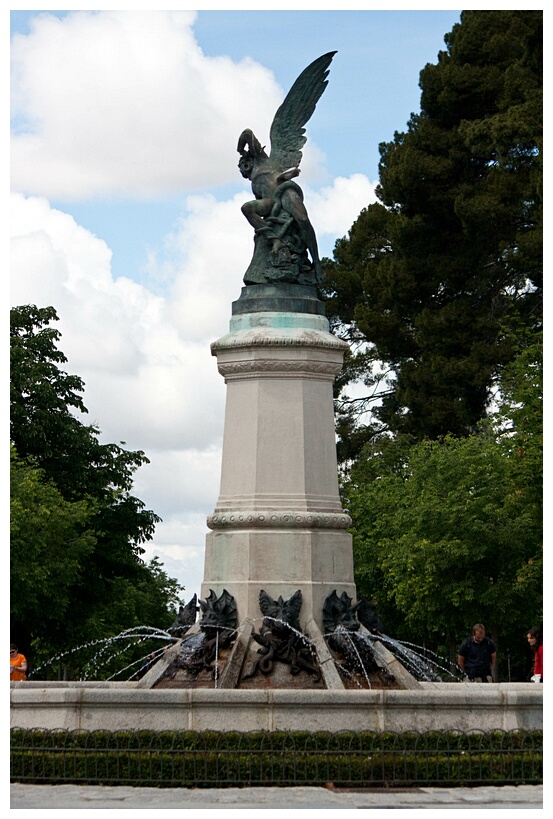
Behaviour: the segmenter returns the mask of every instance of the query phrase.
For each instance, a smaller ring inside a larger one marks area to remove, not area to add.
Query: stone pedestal
[[[227,392],[220,495],[214,512],[209,517],[202,599],[213,589],[218,595],[225,589],[237,599],[239,621],[252,620],[260,625],[259,593],[262,588],[273,598],[288,598],[300,588],[303,600],[300,618],[302,629],[313,618],[321,630],[323,600],[335,589],[355,598],[351,536],[346,531],[352,522],[342,509],[339,497],[333,405],[333,381],[341,369],[346,343],[331,335],[314,287],[253,285],[243,288],[241,298],[234,303],[229,333],[211,346],[227,386]]]

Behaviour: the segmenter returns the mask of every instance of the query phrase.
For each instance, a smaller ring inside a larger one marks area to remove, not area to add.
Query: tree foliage
[[[32,639],[35,656],[115,634],[123,629],[143,624],[165,627],[170,624],[180,585],[166,575],[156,560],[146,565],[141,544],[151,539],[159,518],[131,493],[134,471],[148,460],[142,451],[126,451],[121,445],[100,443],[98,427],[84,424],[78,416],[87,412],[82,399],[83,380],[60,369],[67,359],[57,346],[61,334],[49,324],[58,319],[54,309],[26,305],[11,310],[11,412],[12,474],[11,483],[12,629],[15,640],[26,646]]]
[[[43,471],[18,458],[12,446],[10,470],[11,508],[10,520],[12,585],[11,604],[12,615],[17,622],[33,621],[37,623],[45,620],[62,622],[68,617],[71,600],[71,589],[82,580],[83,563],[93,550],[96,540],[93,531],[89,528],[94,512],[94,505],[89,500],[66,501],[53,483],[45,478]]]
[[[541,325],[542,243],[542,11],[463,11],[461,20],[445,38],[447,50],[439,53],[437,65],[428,64],[420,73],[421,113],[412,115],[406,131],[381,147],[379,202],[363,210],[347,237],[337,242],[333,261],[327,260],[324,287],[328,313],[336,330],[360,347],[342,381],[361,379],[375,395],[373,420],[364,436],[356,431],[353,405],[342,404],[342,456],[350,458],[371,435],[384,429],[409,434],[419,440],[448,434],[467,435],[485,415],[491,388],[500,368],[515,357],[510,328],[521,325],[535,329]],[[386,387],[381,388],[376,361],[390,374]]]
[[[503,396],[499,411],[473,435],[415,442],[402,435],[367,444],[343,489],[353,521],[354,551],[358,592],[377,599],[388,633],[454,649],[476,621],[486,623],[494,636],[505,661],[505,647],[512,647],[523,667],[525,629],[542,619],[542,549],[541,454],[542,432],[541,383],[541,345],[539,338],[510,364],[502,374]]]

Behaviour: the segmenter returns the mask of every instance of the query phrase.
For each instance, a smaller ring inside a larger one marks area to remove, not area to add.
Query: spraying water
[[[125,671],[138,665],[139,667],[130,678],[136,677],[145,666],[151,664],[152,654],[161,655],[165,649],[178,640],[167,631],[153,627],[143,625],[127,629],[116,635],[106,638],[98,639],[87,642],[66,651],[58,653],[40,665],[28,675],[29,679],[40,679],[39,675],[47,672],[63,663],[71,662],[74,667],[81,668],[76,673],[76,680],[83,681],[98,679],[111,680],[120,675]],[[119,658],[124,658],[126,652],[130,649],[134,651],[146,642],[152,640],[164,642],[163,648],[154,650],[151,648],[129,663],[107,676],[105,669],[111,665]],[[90,649],[96,649],[90,658]]]
[[[181,607],[173,625],[167,630],[142,625],[125,630],[112,637],[91,641],[56,655],[29,674],[29,680],[63,663],[70,663],[80,669],[74,678],[82,681],[101,679],[106,681],[138,679],[161,659],[170,646],[179,642],[179,648],[163,676],[172,680],[180,669],[196,676],[202,671],[210,671],[216,689],[219,684],[223,649],[229,649],[238,633],[235,600],[226,590],[218,597],[212,590],[206,602],[199,601],[203,614],[199,631],[187,634],[198,609],[195,596],[187,607]],[[340,598],[335,593],[327,598],[324,611],[325,626],[331,628],[324,635],[334,654],[334,662],[340,674],[359,689],[394,683],[394,678],[374,649],[377,640],[419,681],[457,681],[462,677],[460,669],[450,670],[443,659],[421,646],[394,639],[380,630],[360,630],[355,613],[360,604],[352,607],[350,598],[344,593]],[[253,665],[243,673],[243,679],[253,676],[258,669],[265,675],[272,672],[275,662],[287,663],[293,675],[303,670],[319,679],[320,673],[315,642],[300,631],[298,615],[302,599],[299,591],[288,600],[272,600],[263,590],[260,594],[260,606],[266,615],[251,622],[262,622],[259,632],[252,631],[252,639],[260,645]],[[375,615],[370,606],[366,606],[374,620]]]

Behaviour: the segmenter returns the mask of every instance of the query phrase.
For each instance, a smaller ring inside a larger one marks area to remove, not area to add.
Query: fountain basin
[[[414,690],[323,690],[157,689],[139,688],[136,683],[51,683],[26,681],[11,684],[11,727],[76,730],[133,730],[256,731],[421,731],[442,730],[481,731],[542,730],[543,686],[526,683],[479,684],[475,683],[422,683]]]

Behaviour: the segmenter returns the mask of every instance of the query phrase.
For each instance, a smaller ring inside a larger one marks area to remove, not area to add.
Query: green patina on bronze
[[[264,312],[290,312],[305,313],[324,316],[325,312],[324,303],[318,298],[316,287],[285,283],[279,284],[265,284],[249,285],[243,288],[239,300],[232,302],[232,316],[249,313]]]
[[[300,174],[299,166],[302,156],[302,148],[306,141],[304,126],[313,114],[316,105],[326,86],[329,67],[335,52],[329,52],[311,63],[296,80],[274,118],[270,132],[271,151],[269,155],[250,129],[245,129],[240,136],[237,149],[240,154],[239,169],[243,176],[250,180],[255,199],[242,205],[242,211],[255,230],[255,245],[252,260],[244,277],[245,285],[274,284],[278,286],[292,284],[315,286],[323,278],[315,233],[303,201],[303,192],[293,179]]]

